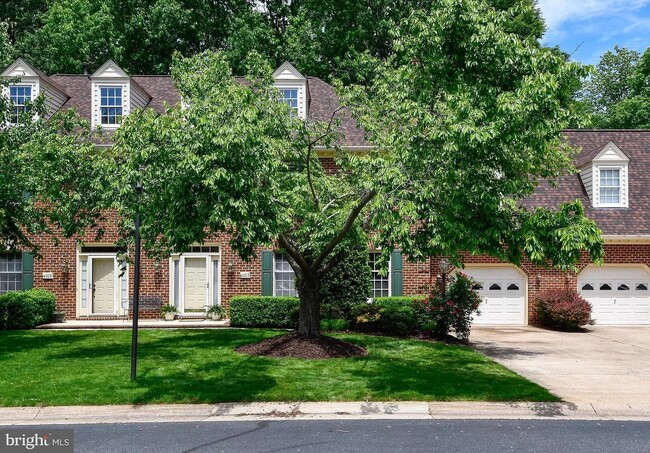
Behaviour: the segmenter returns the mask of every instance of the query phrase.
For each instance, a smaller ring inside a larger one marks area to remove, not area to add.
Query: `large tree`
[[[106,160],[98,160],[97,165],[88,165],[89,161],[95,160],[97,152],[88,125],[75,116],[73,111],[65,111],[48,119],[42,95],[19,112],[7,97],[0,95],[0,173],[0,243],[4,249],[32,250],[38,253],[39,244],[34,239],[38,234],[47,233],[62,234],[68,238],[94,224],[101,216],[102,199],[108,192],[108,185],[103,183],[108,172],[101,166]],[[12,80],[0,81],[0,88],[4,89]]]
[[[573,112],[565,106],[566,92],[586,70],[533,40],[512,32],[512,17],[531,7],[519,4],[513,9],[495,9],[482,0],[436,0],[430,10],[414,13],[394,31],[392,54],[378,68],[369,88],[339,89],[342,103],[326,121],[298,120],[275,101],[268,68],[254,63],[246,85],[233,80],[224,55],[210,53],[177,62],[173,75],[187,105],[162,114],[147,112],[129,115],[116,135],[116,155],[121,156],[114,171],[122,189],[119,207],[126,220],[123,230],[127,238],[136,206],[131,186],[140,179],[146,187],[142,202],[143,234],[149,253],[170,253],[224,231],[233,234],[232,245],[244,258],[251,257],[257,245],[274,242],[286,252],[297,279],[300,301],[299,333],[318,337],[322,280],[353,246],[371,244],[382,249],[385,264],[393,247],[399,247],[414,260],[443,253],[458,262],[462,252],[485,253],[517,263],[526,257],[537,263],[571,268],[586,249],[596,261],[604,254],[600,233],[594,222],[585,218],[580,202],[569,203],[554,213],[540,208],[530,213],[521,207],[520,200],[532,194],[539,179],[557,177],[570,169],[572,152],[561,136],[561,129],[573,119]],[[363,155],[336,148],[339,118],[354,113],[377,148]],[[334,148],[338,174],[327,173],[319,161],[318,150]]]
[[[650,128],[650,48],[645,51],[643,55],[636,51],[615,46],[613,51],[608,51],[602,55],[601,59],[592,75],[584,81],[582,90],[579,94],[579,100],[587,106],[587,111],[592,113],[592,122],[594,126],[604,128]]]

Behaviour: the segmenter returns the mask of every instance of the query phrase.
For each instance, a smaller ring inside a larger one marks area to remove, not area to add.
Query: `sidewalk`
[[[222,328],[229,327],[229,320],[214,321],[209,319],[186,318],[188,319],[176,319],[172,321],[168,321],[161,319],[141,319],[138,323],[139,328],[170,328],[174,329],[189,328],[199,328],[203,329]],[[102,329],[132,329],[132,320],[123,319],[121,320],[89,320],[72,320],[61,323],[50,323],[37,326],[36,329],[53,330]]]
[[[577,406],[570,403],[524,403],[422,402],[311,402],[307,403],[233,403],[185,405],[93,406],[0,408],[0,425],[23,425],[90,424],[150,422],[154,423],[175,422],[207,422],[257,420],[270,420],[393,419],[429,420],[444,419],[545,419],[568,420],[615,420],[650,421],[650,410],[632,411],[625,407],[595,408],[591,405]]]

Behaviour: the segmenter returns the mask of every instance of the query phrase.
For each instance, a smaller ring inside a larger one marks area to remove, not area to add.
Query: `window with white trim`
[[[369,257],[368,264],[371,270],[371,297],[373,298],[390,296],[390,274],[386,272],[386,275],[381,275],[378,263],[381,252],[370,252]],[[390,269],[390,262],[389,267]]]
[[[10,123],[18,123],[20,115],[28,111],[29,109],[29,103],[32,99],[32,90],[31,86],[17,85],[13,85],[9,87],[9,95],[11,102],[13,105],[13,110],[10,119]]]
[[[275,253],[274,260],[273,296],[278,296],[297,297],[298,295],[295,285],[295,277],[294,272],[287,259],[284,253]]]
[[[22,254],[18,253],[10,254],[4,254],[0,254],[0,295],[12,291],[18,291],[22,290]]]
[[[600,176],[600,206],[609,205],[621,205],[621,170],[617,168],[599,168]]]
[[[298,88],[279,88],[280,96],[280,101],[286,103],[289,107],[291,116],[293,117],[298,115]]]
[[[100,88],[100,109],[101,125],[118,125],[123,113],[122,108],[122,88],[115,86],[104,86]]]

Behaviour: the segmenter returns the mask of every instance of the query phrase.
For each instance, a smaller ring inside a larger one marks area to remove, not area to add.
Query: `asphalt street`
[[[323,420],[280,420],[269,421],[97,424],[71,426],[57,425],[51,429],[74,428],[75,452],[106,452],[242,452],[443,452],[447,453],[462,452],[570,452],[574,453],[617,452],[650,452],[650,422],[531,420]]]

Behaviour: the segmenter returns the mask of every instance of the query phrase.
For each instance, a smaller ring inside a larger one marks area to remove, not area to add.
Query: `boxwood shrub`
[[[252,296],[235,296],[230,301],[230,325],[234,327],[263,327],[286,328],[295,328],[297,324],[297,315],[299,308],[299,299],[294,297]]]
[[[28,291],[18,292],[10,292],[0,296],[0,329],[5,330],[28,329],[50,321],[52,314],[55,309],[55,297],[51,292],[40,289],[33,289]]]
[[[404,296],[382,297],[375,298],[373,302],[376,305],[383,308],[390,307],[413,307],[414,300],[423,300],[427,297],[423,295],[414,295],[412,296]]]

